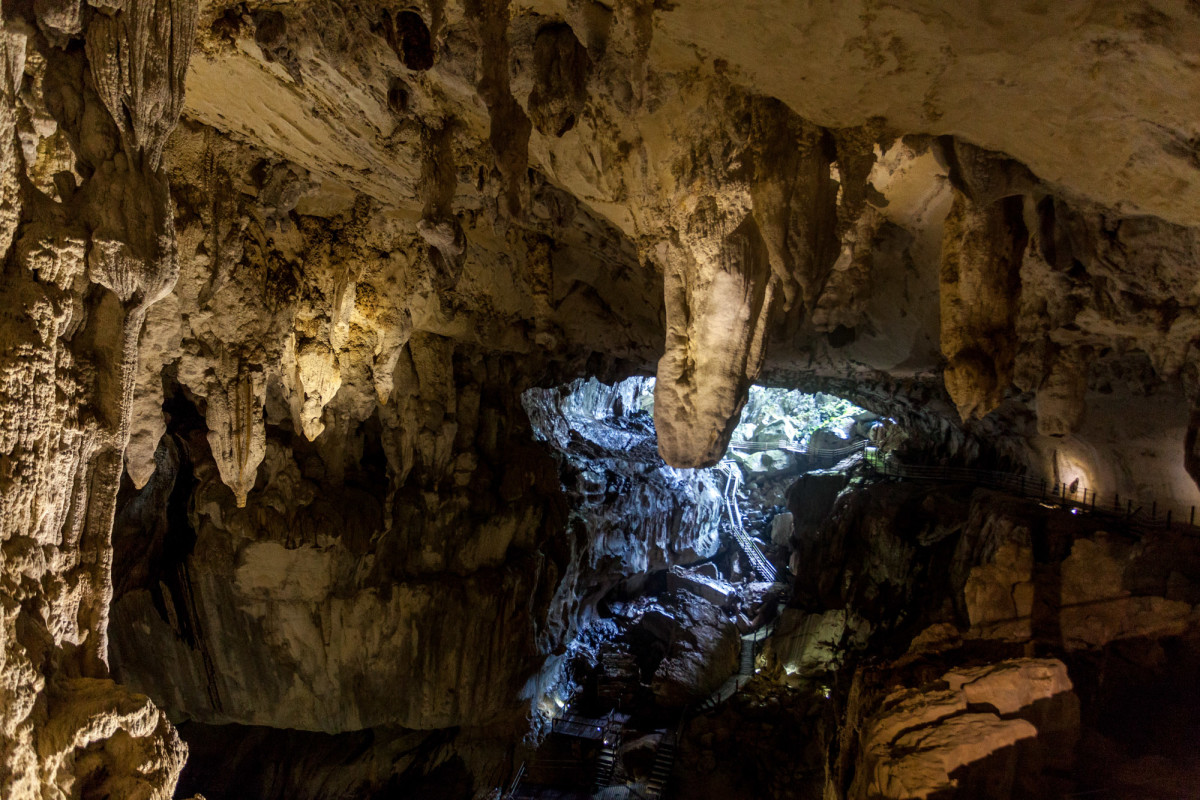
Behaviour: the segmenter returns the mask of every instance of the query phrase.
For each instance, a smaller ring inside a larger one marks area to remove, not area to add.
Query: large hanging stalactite
[[[1026,239],[1019,198],[1012,198],[981,206],[958,193],[947,221],[942,258],[941,287],[941,341],[948,363],[944,375],[946,387],[964,420],[983,417],[999,405],[1012,381],[1016,349],[1015,322],[1019,292],[1019,270]]]
[[[690,252],[682,247],[666,260],[667,346],[657,372],[655,419],[660,449],[666,462],[676,466],[712,466],[723,456],[752,382],[761,367],[776,289],[770,277],[767,248],[755,220],[749,216],[726,235],[719,230],[724,222],[714,205],[702,204],[693,217],[690,235],[701,242]]]

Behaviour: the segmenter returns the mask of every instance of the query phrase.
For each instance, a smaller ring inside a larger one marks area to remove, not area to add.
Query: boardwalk
[[[753,569],[765,580],[772,583],[776,581],[776,571],[745,530],[740,511],[737,494],[741,481],[741,469],[732,461],[723,461],[719,466],[726,476],[726,482],[723,501],[733,537],[750,562]]]

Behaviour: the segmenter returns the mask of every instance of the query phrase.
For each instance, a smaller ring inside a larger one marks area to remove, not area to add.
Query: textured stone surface
[[[470,0],[387,9],[371,3],[37,0],[5,8],[0,25],[0,248],[5,255],[0,361],[0,782],[16,796],[90,795],[131,768],[122,734],[78,739],[78,759],[39,743],[67,682],[82,680],[123,708],[129,693],[108,683],[108,647],[180,715],[336,731],[390,720],[414,727],[483,723],[533,697],[591,601],[626,574],[709,553],[714,499],[699,468],[720,459],[754,380],[839,392],[909,427],[908,451],[959,463],[1031,467],[1051,480],[1173,507],[1177,520],[1195,503],[1200,277],[1200,85],[1193,51],[1200,20],[1189,3],[989,6],[937,2],[824,6],[774,0],[753,4]],[[582,377],[655,373],[659,461],[642,452],[634,466],[556,464],[525,422],[521,392]],[[921,530],[896,532],[875,521],[885,557],[871,565],[835,540],[814,592],[832,594],[831,564],[869,571],[872,579],[843,593],[877,610],[914,594],[923,569],[951,565],[980,624],[1026,610],[1021,539],[920,565],[913,554],[948,540],[947,512],[908,505]],[[1084,647],[1177,629],[1198,599],[1158,575],[1149,587],[1104,582],[1121,548],[1079,545],[1050,558],[1084,610],[1055,615]],[[141,770],[149,796],[169,795],[182,751],[167,725],[111,713],[159,763]],[[479,612],[461,638],[442,625],[447,612]],[[146,631],[163,648],[156,664],[136,650]],[[678,516],[658,498],[664,490],[687,495]],[[1081,588],[1094,583],[1117,593],[1107,606]],[[563,479],[588,508],[567,513]],[[411,674],[430,678],[402,694],[393,688]]]
[[[112,584],[111,527],[132,422],[140,333],[148,311],[171,291],[178,274],[173,204],[161,155],[182,107],[184,77],[195,34],[195,4],[136,0],[108,13],[81,16],[78,4],[38,4],[33,19],[0,18],[3,187],[4,315],[0,323],[0,451],[5,465],[0,485],[0,793],[15,800],[72,796],[170,798],[187,751],[163,713],[148,700],[108,680],[108,631]],[[39,22],[61,46],[71,38],[73,46],[62,51],[35,33]]]
[[[1062,650],[1096,650],[1116,641],[1179,636],[1196,625],[1198,595],[1190,588],[1198,577],[1193,538],[1180,530],[1142,531],[1137,540],[1108,530],[1123,530],[1119,515],[1073,515],[1064,511],[1045,513],[1037,503],[979,489],[882,485],[845,496],[823,527],[799,542],[796,551],[797,597],[815,609],[843,609],[882,629],[892,629],[905,643],[929,626],[952,624],[968,639],[1012,642],[1039,641]],[[899,625],[895,608],[905,608],[907,619]]]
[[[264,463],[268,476],[241,510],[224,503],[223,473],[215,455],[195,464],[195,543],[177,573],[163,576],[178,589],[163,592],[151,578],[116,602],[114,660],[121,676],[180,715],[209,724],[225,722],[336,733],[384,725],[424,729],[511,723],[528,711],[531,687],[556,680],[554,656],[568,643],[594,600],[626,577],[715,553],[716,497],[710,477],[663,466],[637,401],[638,380],[611,388],[593,381],[558,391],[533,389],[520,397],[517,372],[475,371],[483,363],[425,335],[416,335],[408,347],[425,378],[419,403],[444,402],[426,428],[414,431],[406,420],[384,431],[383,458],[410,459],[406,483],[389,486],[382,462],[372,474],[353,461],[375,429],[360,430],[335,453],[345,459],[340,486],[302,455],[302,439],[269,439]],[[534,434],[563,450],[561,475],[547,448],[534,442]],[[589,443],[565,453],[566,445],[582,438]]]
[[[679,590],[673,597],[673,617],[669,629],[667,654],[654,672],[651,687],[659,704],[667,708],[679,708],[704,699],[722,684],[736,669],[740,646],[737,630],[733,623],[710,602],[685,590]]]
[[[1030,759],[1037,756],[1070,760],[1079,726],[1079,704],[1064,664],[1056,660],[1023,659],[946,673],[942,677],[949,689],[927,690],[903,689],[891,694],[864,727],[862,756],[849,797],[911,799],[946,796],[1028,797]],[[1033,740],[1023,754],[1016,745]],[[983,789],[987,795],[975,794],[971,787]],[[1007,751],[1009,758],[996,758]]]
[[[665,276],[666,341],[657,414],[667,460],[678,465],[708,464],[720,453],[749,381],[761,372],[790,381],[801,364],[809,377],[917,375],[940,386],[940,356],[949,358],[951,390],[964,414],[982,413],[1010,395],[1039,391],[1046,435],[1060,435],[1079,415],[1080,368],[1057,367],[1044,342],[1068,345],[1072,360],[1107,358],[1097,336],[1150,355],[1161,381],[1176,381],[1186,330],[1147,340],[1112,278],[1099,290],[1116,302],[1082,296],[1097,283],[1069,270],[1073,262],[1107,278],[1115,252],[1103,243],[1114,230],[1169,253],[1170,269],[1187,268],[1188,221],[1162,203],[1162,174],[1191,187],[1196,169],[1187,159],[1186,94],[1165,105],[1133,100],[1095,75],[1119,71],[1112,52],[1142,53],[1189,74],[1193,68],[1174,49],[1194,19],[1164,11],[1138,17],[1107,6],[1081,16],[900,8],[881,18],[768,4],[738,16],[712,4],[660,11],[630,3],[617,9],[574,3],[525,6],[508,22],[509,71],[463,60],[474,47],[490,56],[502,17],[448,4],[427,20],[435,57],[416,71],[364,10],[306,5],[277,11],[268,51],[235,13],[208,12],[215,24],[192,68],[188,114],[202,124],[233,134],[305,172],[299,212],[349,205],[354,191],[421,217],[433,271],[457,287],[480,247],[529,264],[528,306],[518,314],[533,321],[538,342],[561,345],[575,333],[596,347],[605,334],[579,325],[597,310],[581,294],[563,315],[580,257],[562,246],[584,216],[595,215],[632,246],[620,261]],[[862,26],[853,44],[785,67],[753,38],[765,28],[802,39]],[[585,278],[636,344],[623,350],[653,364],[664,347],[656,309],[638,317],[596,278]],[[951,313],[937,342],[941,241],[964,253],[965,318]],[[488,226],[516,207],[531,212],[517,223],[557,242],[549,273],[538,273],[544,239],[524,236],[500,243]],[[314,37],[302,22],[321,14],[338,19],[345,36]],[[1077,154],[1087,148],[1121,160],[1119,181]],[[1050,99],[1100,96],[1132,117]],[[1130,66],[1126,79],[1152,93],[1172,85]],[[973,88],[989,69],[999,95],[982,107]],[[1035,331],[1027,313],[1051,302],[1076,319],[1042,315]],[[979,255],[1003,251],[1006,269],[993,277]],[[959,132],[937,144],[896,134]],[[1133,211],[1164,217],[1121,226],[1119,216]],[[1030,73],[1027,48],[1034,45],[1049,65]],[[307,49],[314,55],[285,68],[282,55]],[[526,161],[536,172],[528,186],[512,176]],[[1003,319],[967,318],[989,307]],[[768,329],[789,331],[768,348]],[[1046,98],[1045,115],[1023,99]],[[1054,410],[1065,391],[1071,411]]]

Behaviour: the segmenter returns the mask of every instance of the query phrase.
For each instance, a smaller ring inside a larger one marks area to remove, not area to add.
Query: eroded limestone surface
[[[1052,767],[1070,768],[1079,722],[1079,707],[1064,664],[1054,660],[1025,659],[1001,662],[985,667],[951,671],[940,678],[949,688],[930,690],[901,689],[886,697],[880,710],[866,722],[861,760],[849,796],[914,800],[976,785],[990,797],[1038,796],[1040,788],[1028,773],[1030,755],[1021,752],[1020,743],[1042,737],[1042,752],[1031,748],[1041,768],[1046,760],[1057,761]],[[995,764],[997,754],[1006,754],[1008,763]],[[977,764],[991,758],[993,762],[980,768]]]
[[[711,548],[704,526],[713,504],[698,473],[721,457],[753,381],[838,392],[911,430],[910,450],[955,463],[1027,468],[1113,496],[1169,498],[1179,514],[1197,501],[1200,262],[1200,85],[1195,4],[1100,2],[996,8],[950,2],[842,5],[471,0],[403,5],[315,0],[278,4],[183,0],[38,0],[8,5],[0,16],[0,247],[5,257],[0,353],[0,790],[14,797],[170,796],[185,752],[162,713],[109,680],[110,649],[174,715],[340,732],[387,722],[430,728],[517,718],[578,627],[582,593]],[[628,468],[588,468],[569,475],[593,511],[570,519],[559,464],[527,423],[521,394],[589,376],[610,380],[656,373],[654,416],[662,458],[633,469],[645,492],[627,491]],[[1062,620],[1087,643],[1176,624],[1184,610],[1128,596],[1115,617]],[[980,599],[1024,567],[1018,541],[974,574]],[[651,494],[692,491],[678,518]],[[1126,559],[1122,546],[1095,540],[1101,551],[1089,564]],[[646,520],[641,539],[615,522],[624,513]],[[1062,554],[1064,587],[1079,587],[1072,554]],[[412,674],[429,677],[420,690],[395,691]],[[162,646],[151,660],[141,635]]]
[[[116,795],[169,798],[187,752],[164,714],[147,699],[108,680],[108,632],[112,585],[111,528],[132,420],[140,335],[149,309],[170,293],[179,274],[174,209],[162,153],[182,107],[184,78],[195,37],[195,4],[136,0],[97,15],[75,4],[37,4],[28,20],[6,13],[0,21],[3,79],[0,95],[5,190],[1,242],[6,254],[0,360],[0,446],[5,456],[0,501],[0,787],[6,797],[27,798]]]

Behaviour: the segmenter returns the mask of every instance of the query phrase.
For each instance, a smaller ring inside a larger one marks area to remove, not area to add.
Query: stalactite
[[[490,113],[489,141],[495,156],[495,166],[502,180],[505,213],[517,218],[523,215],[528,203],[528,188],[526,170],[528,163],[528,145],[532,124],[510,91],[508,30],[509,0],[468,0],[466,4],[480,40],[482,68],[478,91]]]

